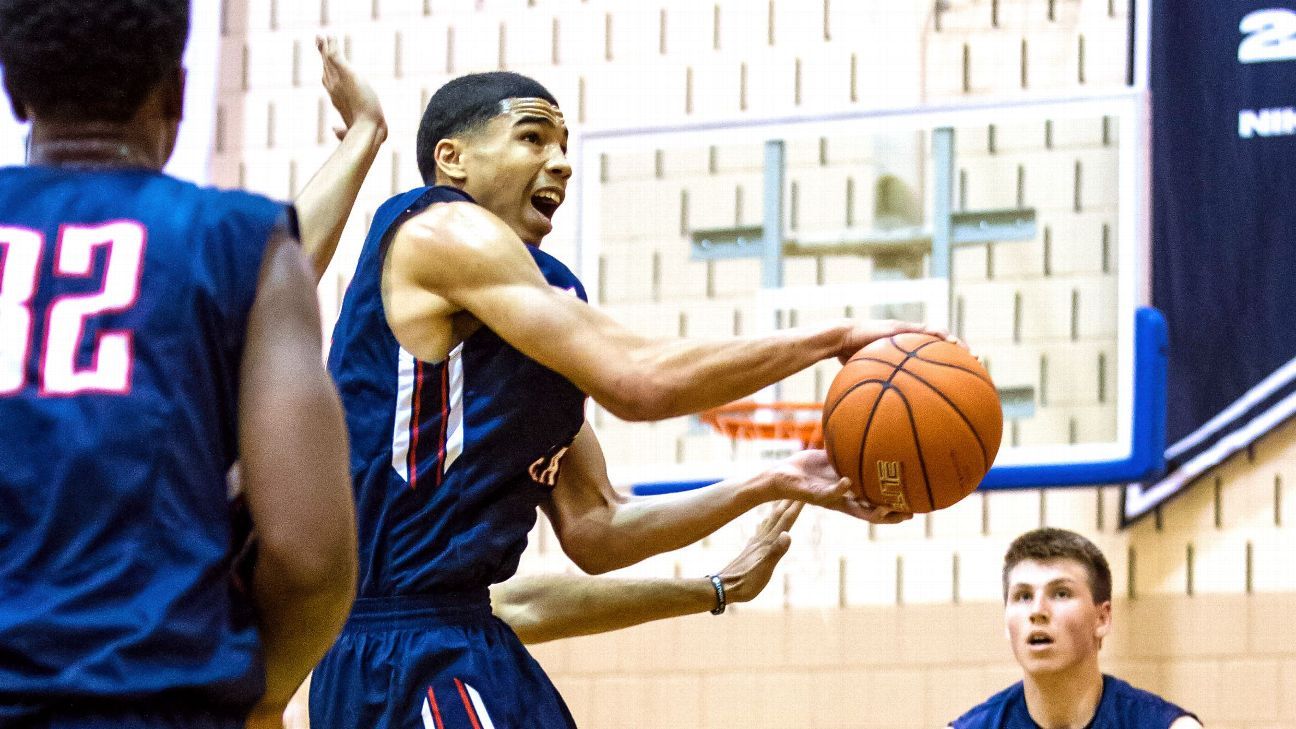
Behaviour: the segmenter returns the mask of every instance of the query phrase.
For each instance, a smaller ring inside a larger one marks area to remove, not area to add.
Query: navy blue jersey
[[[252,194],[203,189],[153,171],[91,171],[33,167],[0,169],[0,475],[0,726],[14,716],[78,702],[102,708],[111,700],[143,699],[160,709],[170,705],[244,713],[263,692],[263,667],[248,600],[232,589],[228,567],[233,549],[226,474],[237,457],[237,393],[245,332],[266,244],[287,208]]]
[[[1124,681],[1104,674],[1102,695],[1094,717],[1086,729],[1166,729],[1176,720],[1191,713],[1149,692],[1137,688]],[[1027,708],[1023,682],[1018,682],[969,711],[951,724],[956,729],[1038,729],[1038,725],[1031,718]]]
[[[387,324],[380,290],[383,259],[393,234],[403,222],[437,202],[471,201],[463,192],[447,187],[420,188],[388,200],[376,213],[332,337],[329,368],[341,393],[351,440],[351,468],[356,501],[360,552],[360,597],[383,597],[451,591],[480,592],[513,574],[540,504],[554,484],[560,459],[584,421],[584,394],[564,377],[522,354],[484,325],[454,348],[443,362],[423,362],[402,348]],[[534,246],[526,246],[548,283],[585,300],[583,285],[566,266]]]

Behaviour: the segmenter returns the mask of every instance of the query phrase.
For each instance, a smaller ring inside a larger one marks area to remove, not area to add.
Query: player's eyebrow
[[[526,124],[540,124],[561,130],[565,142],[569,136],[569,131],[565,125],[555,123],[554,120],[548,117],[539,115],[524,115],[517,118],[514,123],[514,127]]]
[[[1033,583],[1023,582],[1012,583],[1009,587],[1009,593],[1022,589],[1045,589],[1052,587],[1064,585],[1077,584],[1078,582],[1075,578],[1068,576],[1054,578],[1041,585],[1037,585]]]

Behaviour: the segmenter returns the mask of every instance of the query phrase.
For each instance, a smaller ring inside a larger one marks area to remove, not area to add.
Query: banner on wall
[[[1125,491],[1124,516],[1126,523],[1145,515],[1214,466],[1296,414],[1296,2],[1275,0],[1152,0],[1150,82],[1152,116],[1152,303],[1166,314],[1170,336],[1166,474],[1157,482],[1128,486]]]

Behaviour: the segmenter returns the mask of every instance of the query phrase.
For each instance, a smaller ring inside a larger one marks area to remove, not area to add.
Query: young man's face
[[[1109,632],[1111,620],[1111,602],[1095,604],[1085,566],[1069,558],[1045,561],[1025,560],[1013,567],[1009,574],[1005,617],[1006,631],[1016,659],[1027,674],[1042,675],[1062,672],[1089,661],[1096,663],[1101,640]]]
[[[521,98],[502,101],[502,112],[490,120],[484,128],[467,137],[461,155],[461,162],[466,175],[463,188],[478,203],[498,216],[526,242],[537,244],[552,230],[552,217],[565,198],[566,186],[572,171],[566,156],[568,133],[560,109],[543,99]]]

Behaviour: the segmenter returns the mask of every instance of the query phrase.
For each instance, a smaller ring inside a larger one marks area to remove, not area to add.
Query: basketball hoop
[[[732,440],[799,440],[803,448],[823,448],[823,438],[821,416],[823,403],[803,403],[783,402],[759,403],[752,401],[739,401],[702,412],[699,419]]]

